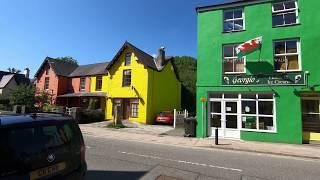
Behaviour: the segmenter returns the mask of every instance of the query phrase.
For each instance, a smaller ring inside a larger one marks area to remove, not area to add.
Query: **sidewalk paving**
[[[270,154],[277,155],[297,157],[305,158],[320,159],[320,145],[300,145],[290,144],[270,143],[247,141],[237,140],[223,139],[219,139],[219,145],[214,145],[214,138],[189,138],[176,136],[172,136],[164,135],[166,131],[171,131],[173,128],[169,126],[145,125],[141,125],[137,123],[130,124],[129,128],[119,129],[113,129],[104,127],[110,122],[99,122],[101,123],[85,124],[81,124],[80,127],[84,135],[122,140],[135,141],[146,143],[152,143],[170,145],[187,147],[191,148],[212,149],[221,149],[251,152]],[[132,127],[135,125],[137,127]]]

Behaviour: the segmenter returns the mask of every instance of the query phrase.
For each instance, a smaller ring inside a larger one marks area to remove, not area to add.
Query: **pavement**
[[[177,133],[170,134],[169,132],[177,131],[173,127],[161,125],[145,125],[128,121],[123,121],[123,124],[129,128],[120,129],[106,128],[106,126],[112,122],[104,121],[104,122],[85,124],[81,124],[80,127],[84,135],[87,135],[95,137],[128,141],[132,141],[146,143],[159,144],[192,148],[197,149],[220,149],[236,151],[250,152],[285,156],[314,159],[320,159],[320,144],[307,145],[303,144],[304,145],[287,144],[258,142],[237,140],[223,139],[219,139],[219,145],[214,145],[214,138],[190,138],[179,136],[178,135],[183,132],[180,127]]]

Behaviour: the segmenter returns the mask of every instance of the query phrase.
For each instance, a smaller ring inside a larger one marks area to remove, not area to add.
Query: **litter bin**
[[[195,137],[196,135],[196,118],[185,118],[184,121],[185,134],[183,135],[186,137]]]

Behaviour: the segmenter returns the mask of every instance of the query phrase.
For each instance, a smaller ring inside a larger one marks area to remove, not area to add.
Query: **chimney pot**
[[[29,68],[25,68],[24,71],[25,78],[29,78],[30,74],[30,69]]]
[[[157,58],[157,62],[158,66],[163,66],[165,62],[165,47],[161,46],[163,47],[160,47],[159,52],[159,54]]]

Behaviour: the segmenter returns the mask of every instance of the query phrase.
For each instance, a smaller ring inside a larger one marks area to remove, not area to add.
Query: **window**
[[[138,113],[139,101],[138,99],[132,99],[130,103],[131,110],[130,115],[131,117],[136,118],[138,117]]]
[[[298,22],[298,5],[297,1],[283,1],[285,2],[275,3],[272,6],[272,23],[273,27],[288,25],[297,24]]]
[[[123,73],[123,86],[130,86],[131,84],[131,70],[124,70]]]
[[[97,76],[96,79],[96,90],[99,91],[102,89],[102,76]]]
[[[85,77],[81,77],[80,80],[80,91],[85,91],[86,78]]]
[[[278,71],[298,71],[300,70],[299,53],[299,41],[297,40],[283,40],[281,41],[275,41],[274,44],[274,62],[275,70]]]
[[[131,53],[126,53],[125,60],[125,66],[129,66],[131,63]]]
[[[223,72],[224,74],[233,73],[245,73],[245,57],[238,59],[236,53],[236,48],[238,45],[239,44],[234,44],[232,45],[224,45],[223,48]]]
[[[244,13],[243,9],[236,9],[234,10],[228,10],[224,11],[224,18],[223,27],[224,32],[229,32],[240,31],[244,30]]]
[[[252,97],[249,95],[243,94],[241,100],[241,113],[242,129],[251,129],[256,130],[271,131],[275,131],[274,116],[274,99],[272,95],[270,94],[266,95],[262,94],[250,94],[255,96],[256,97]],[[267,97],[271,97],[268,100]]]
[[[47,77],[45,78],[44,89],[47,90],[49,89],[49,77]]]
[[[50,67],[49,65],[45,72],[45,75],[49,75]]]

